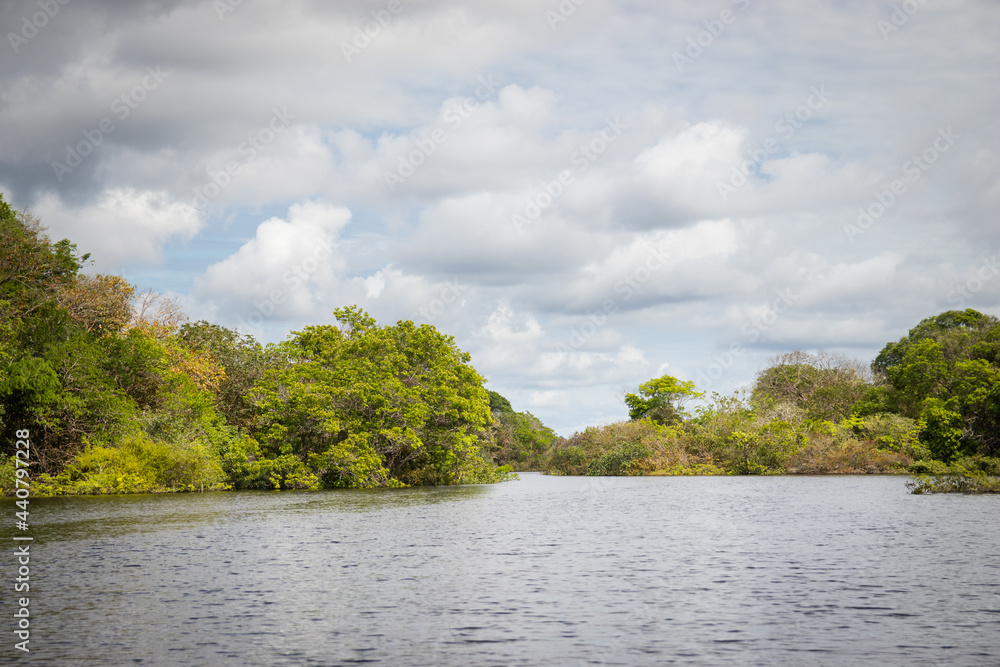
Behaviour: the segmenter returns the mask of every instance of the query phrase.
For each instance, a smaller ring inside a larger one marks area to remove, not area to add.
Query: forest
[[[691,383],[667,376],[647,380],[623,398],[627,419],[560,438],[529,412],[516,412],[508,400],[490,389],[452,338],[430,325],[404,321],[382,326],[357,306],[335,309],[336,325],[315,325],[290,333],[284,342],[264,346],[246,334],[205,321],[189,322],[177,302],[149,290],[140,291],[119,276],[85,273],[88,260],[68,239],[52,242],[40,221],[28,211],[15,211],[0,198],[0,482],[7,495],[15,489],[15,432],[30,431],[32,491],[38,495],[265,489],[363,488],[500,482],[528,469],[563,475],[640,475],[904,473],[917,476],[912,491],[1000,491],[1000,320],[973,310],[950,311],[922,320],[899,341],[888,343],[870,365],[835,354],[794,351],[775,357],[744,393],[706,396]]]

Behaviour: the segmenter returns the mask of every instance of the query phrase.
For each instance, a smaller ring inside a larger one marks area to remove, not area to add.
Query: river
[[[11,631],[0,653],[4,662],[61,665],[712,665],[1000,665],[1000,496],[912,496],[900,477],[751,477],[565,478],[523,472],[519,481],[499,485],[364,491],[254,492],[31,499],[31,652],[16,651]],[[9,574],[2,606],[10,619],[17,566],[12,546],[0,570]],[[2,501],[13,526],[13,499]]]

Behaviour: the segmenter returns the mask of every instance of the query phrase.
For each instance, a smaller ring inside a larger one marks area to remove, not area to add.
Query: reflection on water
[[[520,481],[501,485],[365,491],[209,493],[181,495],[32,499],[32,653],[18,660],[34,664],[319,665],[378,663],[387,665],[638,664],[1000,664],[1000,497],[907,495],[901,478],[874,477],[658,478],[558,478],[523,473]]]

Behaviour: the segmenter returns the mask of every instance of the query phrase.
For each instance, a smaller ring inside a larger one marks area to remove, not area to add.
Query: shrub
[[[813,433],[808,445],[791,457],[788,462],[788,471],[792,473],[805,474],[874,474],[902,472],[912,459],[903,453],[880,449],[874,440],[840,439],[834,435],[823,433]]]
[[[585,474],[595,476],[608,476],[641,474],[651,468],[650,462],[646,461],[652,454],[652,450],[647,446],[640,443],[627,442],[620,445],[611,451],[590,461]]]
[[[914,494],[955,493],[977,494],[982,493],[1000,493],[1000,477],[990,477],[981,472],[959,475],[942,475],[934,477],[919,476],[915,481],[906,483],[907,488]]]
[[[662,426],[649,419],[640,419],[633,421],[625,421],[598,427],[590,427],[553,446],[546,457],[546,472],[571,475],[632,475],[689,462],[682,442],[683,430],[680,426]]]
[[[217,459],[209,453],[202,442],[194,441],[180,445],[153,439],[142,433],[126,435],[117,445],[88,442],[83,449],[57,477],[40,476],[36,486],[40,494],[66,494],[141,493],[171,491],[188,491],[219,490],[229,488],[225,481],[225,474]]]

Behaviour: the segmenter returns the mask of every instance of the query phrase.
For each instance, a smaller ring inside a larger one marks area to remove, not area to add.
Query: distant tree
[[[705,394],[696,391],[694,381],[681,381],[671,375],[665,375],[658,378],[652,379],[640,385],[637,393],[626,393],[624,400],[629,409],[629,419],[648,418],[659,424],[665,425],[682,421],[682,405],[690,399],[701,397]]]
[[[512,413],[514,411],[509,400],[493,390],[487,390],[488,396],[489,396],[490,408],[493,413]]]
[[[858,360],[820,350],[814,355],[799,350],[773,357],[768,367],[758,373],[750,399],[755,405],[764,406],[785,403],[804,410],[806,418],[828,420],[838,422],[852,414],[852,408],[871,386],[872,373]]]
[[[73,283],[69,284],[57,294],[56,300],[68,311],[72,320],[86,331],[100,335],[110,335],[119,333],[128,326],[133,317],[132,304],[135,288],[121,277],[117,276],[99,274],[94,276],[78,275]]]
[[[159,339],[164,339],[177,333],[180,326],[187,321],[187,316],[177,299],[162,294],[151,289],[147,289],[135,296],[132,306],[132,318],[129,327],[139,329]]]
[[[202,320],[194,323],[185,323],[180,327],[178,336],[190,348],[210,355],[223,372],[217,383],[216,393],[219,409],[230,424],[243,428],[251,426],[257,414],[257,408],[252,397],[252,389],[268,369],[278,364],[278,356],[274,350],[267,350],[251,336]]]

